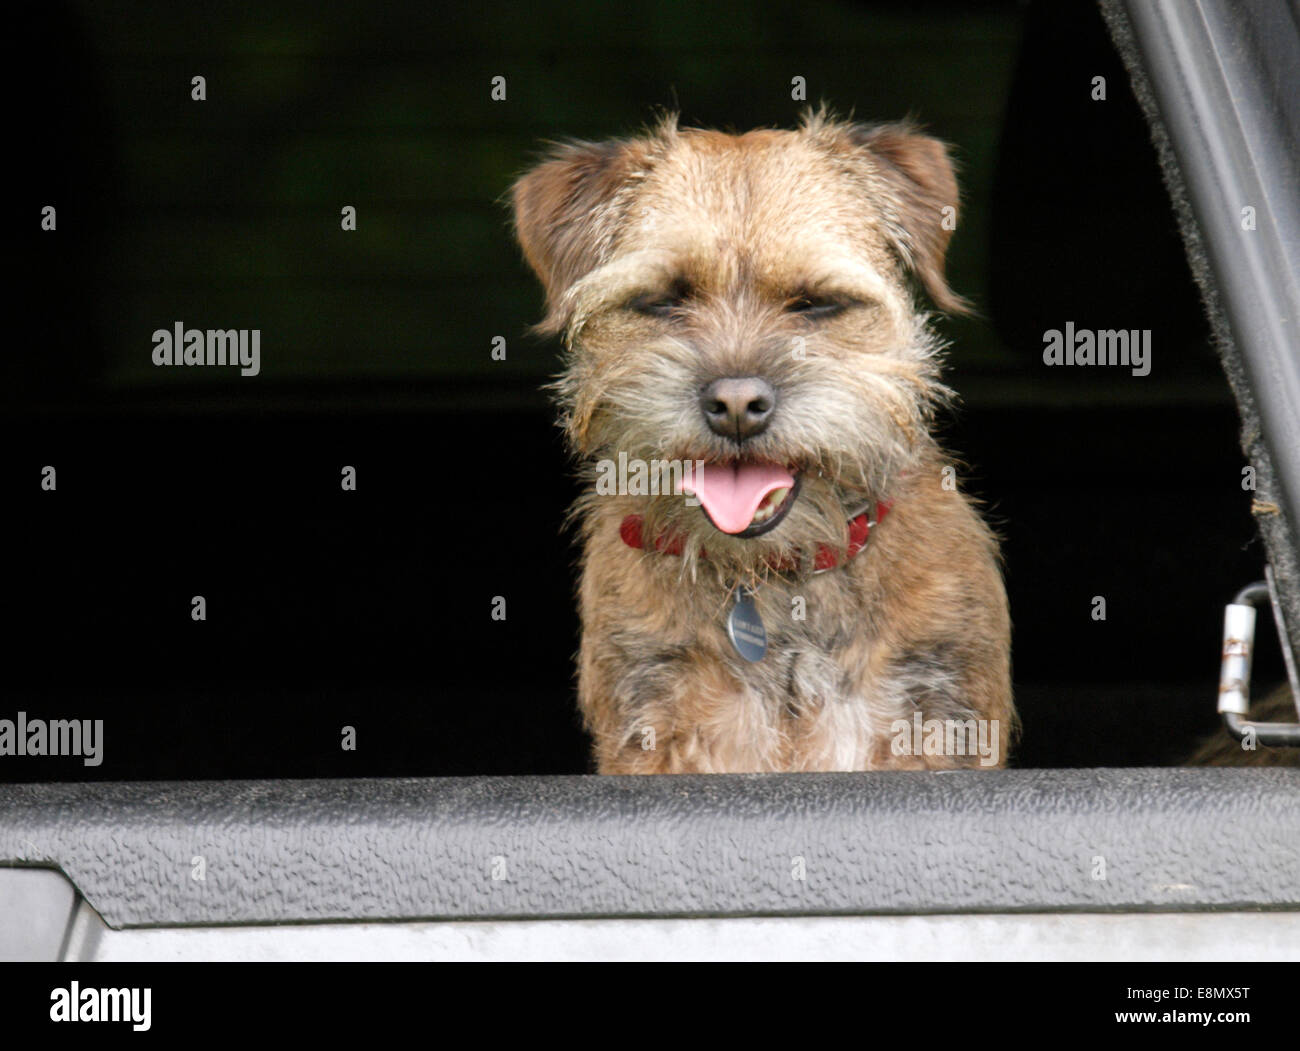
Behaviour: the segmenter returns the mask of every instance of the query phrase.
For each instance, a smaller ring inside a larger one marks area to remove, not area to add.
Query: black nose
[[[769,425],[776,403],[776,395],[770,384],[760,378],[725,378],[710,382],[700,394],[700,407],[711,430],[721,436],[743,441],[761,434]]]

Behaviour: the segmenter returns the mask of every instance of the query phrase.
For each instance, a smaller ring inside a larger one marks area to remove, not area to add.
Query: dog
[[[948,148],[908,122],[865,126],[821,110],[805,112],[796,130],[761,129],[738,135],[681,126],[671,115],[631,139],[558,143],[511,187],[515,230],[525,258],[544,288],[546,312],[536,332],[564,337],[565,369],[552,388],[584,488],[573,512],[582,541],[578,700],[599,774],[985,769],[1004,765],[1015,718],[1010,679],[1010,622],[996,539],[956,482],[956,468],[930,434],[935,414],[952,396],[938,378],[942,345],[917,297],[922,290],[939,311],[961,313],[969,307],[946,283],[943,260],[957,214],[958,190]]]

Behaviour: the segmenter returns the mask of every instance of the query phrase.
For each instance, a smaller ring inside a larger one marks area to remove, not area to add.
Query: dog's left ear
[[[946,250],[957,220],[958,189],[954,168],[947,146],[939,140],[921,133],[909,124],[849,125],[847,131],[851,143],[870,152],[874,169],[886,197],[887,234],[906,268],[913,272],[935,304],[950,314],[969,314],[972,310],[971,303],[951,290],[945,278]]]

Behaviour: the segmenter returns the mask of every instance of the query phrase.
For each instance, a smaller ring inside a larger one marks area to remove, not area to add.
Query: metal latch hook
[[[1244,718],[1249,710],[1251,672],[1257,614],[1257,607],[1268,601],[1272,606],[1286,662],[1293,697],[1300,704],[1300,693],[1297,689],[1295,664],[1289,648],[1289,639],[1281,618],[1280,604],[1273,594],[1272,572],[1270,568],[1265,571],[1267,579],[1244,587],[1225,608],[1218,709],[1227,730],[1239,741],[1252,734],[1256,742],[1263,745],[1300,747],[1300,723],[1251,722]]]

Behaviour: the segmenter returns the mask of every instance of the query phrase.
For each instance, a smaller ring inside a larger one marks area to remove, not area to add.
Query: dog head
[[[967,306],[944,281],[944,256],[956,215],[958,189],[945,145],[905,124],[864,125],[834,120],[823,112],[807,114],[797,131],[759,130],[739,135],[679,127],[670,118],[640,138],[599,143],[563,143],[513,186],[517,238],[546,292],[547,313],[539,331],[563,334],[568,362],[555,386],[572,449],[588,464],[624,455],[631,461],[706,465],[684,487],[703,507],[669,491],[645,501],[646,528],[684,537],[688,557],[707,547],[710,563],[729,569],[752,568],[777,551],[843,544],[849,514],[888,494],[891,485],[930,450],[929,426],[934,408],[948,392],[938,383],[938,342],[915,295],[918,285],[942,311],[961,312]]]

